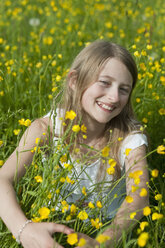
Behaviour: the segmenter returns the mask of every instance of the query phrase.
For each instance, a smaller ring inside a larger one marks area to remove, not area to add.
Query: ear
[[[71,70],[73,71],[70,71],[68,75],[69,87],[74,91],[76,87],[77,75],[77,74],[76,70]]]

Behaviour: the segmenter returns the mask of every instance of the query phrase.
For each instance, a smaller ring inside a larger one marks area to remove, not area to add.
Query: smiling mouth
[[[101,107],[106,110],[111,111],[116,107],[113,106],[109,106],[103,103],[99,102],[96,103]]]

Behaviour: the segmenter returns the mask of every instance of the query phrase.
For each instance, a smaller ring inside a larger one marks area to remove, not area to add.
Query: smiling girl
[[[142,189],[147,191],[146,184],[148,180],[147,163],[145,157],[146,153],[147,141],[146,135],[142,134],[140,130],[140,124],[135,120],[131,105],[131,93],[135,86],[137,78],[137,70],[135,62],[129,52],[124,48],[116,44],[101,40],[92,43],[81,51],[75,59],[69,71],[62,100],[55,113],[50,113],[46,116],[33,122],[21,139],[19,145],[0,170],[0,216],[11,231],[24,248],[44,248],[63,247],[52,239],[52,234],[56,232],[61,232],[69,234],[74,231],[63,225],[52,223],[33,223],[27,219],[17,202],[13,186],[15,175],[17,175],[17,180],[24,175],[26,171],[24,164],[30,165],[33,159],[33,155],[30,151],[36,146],[35,142],[36,138],[42,139],[41,145],[48,142],[49,132],[50,129],[52,139],[59,139],[66,128],[62,126],[61,117],[65,118],[67,112],[72,110],[76,113],[75,124],[81,119],[81,123],[87,128],[87,138],[82,141],[82,137],[78,134],[76,138],[76,147],[80,149],[80,156],[87,153],[87,147],[94,147],[92,155],[95,155],[95,151],[100,151],[111,144],[109,153],[115,164],[115,174],[107,173],[107,165],[102,162],[101,158],[93,160],[89,158],[84,170],[80,178],[80,188],[85,187],[89,189],[95,184],[106,181],[108,186],[102,193],[102,201],[106,203],[102,210],[104,218],[107,220],[113,219],[111,223],[107,227],[103,234],[110,237],[106,243],[107,247],[114,247],[115,242],[119,241],[123,231],[134,225],[142,216],[142,209],[148,205],[148,194],[142,197],[139,195]],[[96,239],[80,233],[78,237],[85,237],[86,243],[85,247],[94,247],[99,244]],[[81,196],[81,191],[75,190],[67,200],[69,202],[75,202],[79,200]],[[134,179],[130,177],[131,173],[135,173],[141,170],[141,174],[137,190],[131,190],[136,186]],[[97,192],[92,191],[86,203],[91,201],[96,202],[98,198]],[[109,194],[108,194],[114,181],[121,178],[120,184]],[[133,221],[130,217],[131,212],[136,213],[136,217]],[[72,158],[78,158],[71,150]],[[80,145],[82,142],[86,144],[86,147]],[[115,195],[119,195],[113,201]],[[78,165],[77,167],[77,173],[79,173]],[[108,205],[106,202],[112,202]],[[125,173],[125,178],[122,177]]]

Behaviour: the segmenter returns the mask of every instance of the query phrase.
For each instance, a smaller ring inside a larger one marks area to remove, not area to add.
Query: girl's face
[[[102,124],[103,126],[122,111],[125,105],[127,104],[132,88],[133,79],[131,74],[125,65],[121,62],[115,58],[110,58],[105,64],[99,76],[97,81],[90,85],[84,92],[82,96],[82,107],[86,114],[85,119],[86,117],[91,124]]]

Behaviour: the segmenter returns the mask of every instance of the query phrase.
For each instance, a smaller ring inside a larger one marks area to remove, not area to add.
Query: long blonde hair
[[[137,69],[135,61],[131,55],[126,49],[121,46],[117,44],[106,41],[101,40],[97,40],[86,47],[77,55],[70,69],[69,76],[71,71],[75,74],[76,82],[74,92],[71,88],[69,84],[69,78],[67,78],[66,83],[64,87],[63,100],[60,106],[64,111],[64,115],[66,111],[73,110],[77,113],[77,118],[75,122],[80,119],[83,114],[81,103],[83,93],[92,83],[96,81],[105,62],[110,58],[115,58],[122,62],[127,68],[131,74],[133,79],[132,89],[134,88],[137,80]],[[111,152],[118,165],[116,172],[117,177],[121,176],[120,175],[120,168],[118,155],[119,151],[120,143],[115,141],[120,137],[125,138],[130,132],[134,131],[138,131],[138,123],[135,118],[133,114],[131,103],[131,93],[129,99],[126,105],[122,111],[119,115],[115,117],[109,122],[106,125],[105,133],[107,133],[107,130],[112,130],[111,139],[113,143],[111,148]]]

